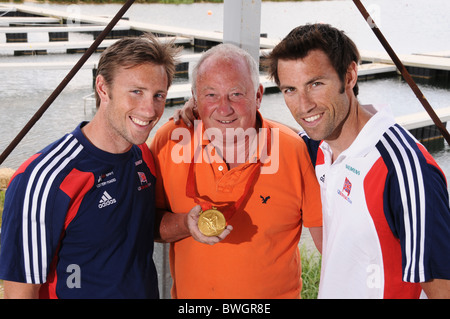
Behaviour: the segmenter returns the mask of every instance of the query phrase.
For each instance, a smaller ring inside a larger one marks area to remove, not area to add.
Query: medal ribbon
[[[197,191],[197,187],[196,180],[194,172],[195,168],[194,167],[195,163],[192,161],[190,165],[188,179],[187,181],[186,194],[188,197],[193,198],[196,203],[201,206],[202,211],[208,210],[214,207],[221,211],[227,220],[231,218],[241,205],[245,199],[250,190],[260,173],[261,162],[258,159],[258,163],[255,164],[248,180],[244,191],[240,198],[233,204],[230,202],[222,202],[212,203],[212,200],[207,196],[200,197]]]
[[[230,219],[240,207],[260,173],[262,164],[261,160],[259,158],[252,169],[245,188],[243,193],[239,199],[233,204],[230,202],[221,202],[215,203],[207,196],[200,197],[197,191],[197,185],[195,175],[195,168],[194,157],[193,157],[190,164],[186,188],[186,194],[189,198],[193,198],[196,203],[201,206],[202,211],[208,210],[214,207],[221,211],[227,221]],[[267,143],[269,151],[271,147],[269,147],[271,139],[270,128],[268,131]]]

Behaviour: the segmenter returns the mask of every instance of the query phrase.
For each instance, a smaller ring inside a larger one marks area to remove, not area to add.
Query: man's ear
[[[261,103],[263,96],[264,92],[264,88],[262,84],[260,84],[257,89],[256,95],[257,109],[259,109],[261,105]]]
[[[108,94],[109,90],[108,84],[106,83],[105,79],[102,75],[98,75],[96,79],[96,90],[102,102],[106,102],[110,99],[110,95]]]
[[[358,66],[356,62],[352,61],[347,70],[346,77],[345,81],[346,89],[350,89],[352,91],[357,82],[358,76]]]

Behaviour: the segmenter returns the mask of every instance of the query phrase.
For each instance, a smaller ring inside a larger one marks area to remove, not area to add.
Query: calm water
[[[450,23],[446,13],[450,12],[450,1],[444,0],[378,0],[363,2],[397,53],[414,53],[450,50]],[[301,24],[312,22],[325,22],[330,23],[346,31],[355,41],[360,49],[367,50],[384,51],[352,2],[345,1],[263,2],[262,11],[261,32],[272,38],[280,39],[294,27]],[[69,70],[19,70],[15,71],[0,71],[0,151],[3,151],[65,76]],[[91,118],[92,112],[88,106],[86,114],[83,105],[83,97],[92,93],[92,75],[90,70],[81,70],[24,139],[3,164],[8,167],[17,168],[20,163],[35,152],[73,128],[80,121]],[[223,31],[223,4],[213,4],[203,3],[187,5],[143,4],[135,3],[125,15],[131,20],[196,29]],[[395,114],[399,115],[422,111],[422,107],[408,86],[400,80],[395,78],[365,82],[361,82],[360,99],[362,103],[382,104],[391,106]],[[121,6],[116,4],[98,5],[49,5],[26,3],[30,5],[89,15],[114,15]],[[286,108],[282,98],[278,93],[264,96],[261,112],[266,116],[279,120],[287,124],[296,125]],[[434,108],[450,107],[450,89],[419,85]],[[62,61],[61,60],[77,61],[81,55],[52,54],[44,56],[24,57],[12,57],[0,52],[0,62]],[[434,154],[450,176],[450,151],[447,145],[442,149]],[[37,32],[29,35],[29,42],[46,41],[46,35]],[[92,36],[70,33],[70,40],[88,39]],[[167,108],[160,124],[164,122],[172,115],[174,108]],[[0,33],[0,42],[5,42],[5,36]]]
[[[396,52],[408,54],[450,50],[450,21],[447,16],[450,11],[450,0],[379,0],[363,2]],[[365,50],[384,51],[351,0],[336,1],[290,2],[263,2],[262,10],[261,33],[267,33],[269,38],[281,39],[294,27],[305,23],[326,22],[344,30],[355,41],[359,48]],[[0,153],[4,150],[66,75],[69,70],[30,70],[0,71]],[[92,93],[92,70],[81,70],[52,105],[49,109],[2,165],[16,169],[25,160],[34,153],[72,129],[81,121],[90,119],[93,113],[90,105],[84,110],[83,97]],[[155,24],[216,31],[223,31],[223,4],[214,4],[202,3],[186,5],[140,4],[135,3],[124,16],[134,21],[140,21]],[[424,111],[422,107],[409,87],[402,81],[396,78],[360,82],[360,99],[362,103],[389,105],[397,116]],[[295,126],[295,122],[288,111],[280,94],[264,95],[261,111],[264,116]],[[89,15],[115,15],[120,6],[115,4],[99,5],[49,5],[26,3],[30,5]],[[81,55],[52,54],[44,56],[12,57],[0,51],[0,63],[9,62],[77,61]],[[434,108],[450,107],[450,89],[424,85],[418,85]],[[450,147],[442,141],[430,146],[432,153],[448,177],[450,174]],[[46,41],[46,35],[37,33],[29,36],[29,42]],[[165,122],[173,113],[175,107],[167,107],[159,125]],[[70,40],[92,39],[91,35],[69,34]],[[162,276],[168,277],[168,272],[161,269],[168,266],[160,263],[158,267]],[[161,261],[164,248],[158,246],[157,259]],[[163,289],[163,296],[168,297],[167,284]],[[0,42],[5,42],[5,35],[0,33]]]

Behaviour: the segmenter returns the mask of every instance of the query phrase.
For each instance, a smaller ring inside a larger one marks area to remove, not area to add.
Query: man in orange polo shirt
[[[161,241],[171,242],[170,263],[173,282],[172,298],[300,298],[301,284],[301,268],[298,244],[303,226],[308,227],[319,250],[321,243],[321,229],[322,221],[319,186],[305,145],[300,137],[284,126],[263,119],[258,111],[263,94],[263,88],[259,83],[259,74],[257,64],[247,52],[230,44],[221,44],[204,53],[193,72],[193,95],[201,120],[188,127],[184,124],[176,125],[172,120],[159,129],[152,141],[151,148],[156,164],[157,186],[157,206],[160,210],[159,219],[159,237]],[[228,226],[220,235],[208,236],[201,233],[197,225],[200,210],[215,207],[225,216]]]

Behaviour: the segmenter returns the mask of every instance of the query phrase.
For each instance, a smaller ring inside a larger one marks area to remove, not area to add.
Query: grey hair
[[[256,92],[260,83],[259,79],[259,70],[258,65],[254,58],[246,51],[240,48],[235,45],[228,43],[222,43],[211,48],[203,53],[201,57],[193,69],[192,74],[192,90],[194,98],[196,98],[196,83],[198,71],[205,60],[206,60],[210,57],[217,55],[224,59],[243,58],[248,66],[251,74],[252,81],[254,85],[255,92]]]

